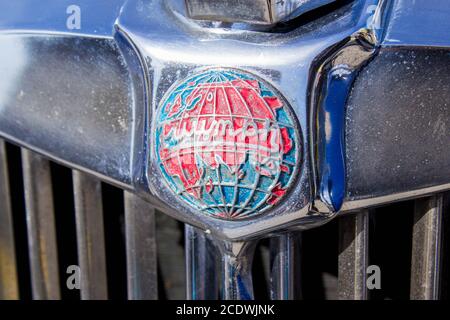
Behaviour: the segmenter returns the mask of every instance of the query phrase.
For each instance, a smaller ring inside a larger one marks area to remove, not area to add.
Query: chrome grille
[[[133,299],[217,299],[224,296],[224,280],[220,252],[202,232],[157,212],[146,202],[132,194],[101,182],[83,173],[63,167],[29,151],[0,140],[0,299],[106,299],[110,298]],[[448,259],[444,252],[448,251],[448,195],[439,194],[428,197],[363,211],[337,218],[325,226],[306,231],[288,233],[258,242],[253,264],[248,266],[248,277],[253,280],[255,298],[288,299],[436,299],[447,297]],[[371,265],[379,266],[381,271],[381,289],[367,290],[367,267]],[[68,290],[68,265],[78,265],[82,271],[80,290]]]

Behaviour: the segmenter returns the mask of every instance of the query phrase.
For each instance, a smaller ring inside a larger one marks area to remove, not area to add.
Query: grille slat
[[[108,298],[107,285],[105,247],[101,182],[98,180],[75,170],[73,172],[73,181],[75,204],[76,228],[77,234],[78,259],[81,272],[81,285],[80,292],[82,300],[102,300]]]
[[[218,241],[219,244],[222,248],[222,261],[221,298],[225,300],[254,300],[254,291],[252,275],[252,267],[256,245],[259,241],[253,240],[252,241],[240,242]]]
[[[131,193],[125,192],[125,215],[126,237],[127,271],[128,300],[154,300],[158,298],[157,274],[157,255],[155,221],[155,209],[148,203]]]
[[[270,288],[270,297],[274,300],[293,300],[295,297],[295,288],[297,284],[295,280],[295,275],[296,251],[299,250],[298,245],[298,236],[294,233],[288,233],[272,238],[270,244],[271,265]]]
[[[369,214],[368,210],[364,210],[353,215],[341,217],[339,221],[339,242],[338,275],[338,294],[340,300],[367,300],[366,274],[368,265],[369,218]]]
[[[29,255],[31,270],[32,293],[33,299],[42,300],[51,300],[60,299],[60,293],[57,250],[52,186],[49,161],[30,151],[22,149],[22,163],[24,182],[26,213],[28,236]]]
[[[18,283],[16,261],[14,240],[14,236],[12,216],[10,196],[9,179],[6,152],[5,144],[3,140],[0,139],[0,300],[11,300],[19,298]]]
[[[414,300],[432,300],[439,299],[439,292],[441,252],[441,239],[443,204],[443,195],[436,195],[431,197],[416,200],[414,210],[414,221],[412,245],[411,279],[410,298]]]
[[[218,278],[217,276],[220,272],[220,266],[218,262],[217,249],[206,237],[203,231],[201,231],[189,225],[185,225],[185,248],[186,270],[186,298],[190,300],[209,300],[218,299],[219,295]]]

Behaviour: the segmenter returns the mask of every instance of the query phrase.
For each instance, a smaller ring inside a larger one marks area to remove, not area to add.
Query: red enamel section
[[[283,197],[286,192],[286,189],[281,188],[279,183],[272,189],[271,195],[268,199],[267,202],[268,204],[273,205],[277,203]]]

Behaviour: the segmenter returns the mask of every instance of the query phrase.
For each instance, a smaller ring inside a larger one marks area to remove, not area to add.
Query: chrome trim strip
[[[379,206],[415,198],[424,197],[434,193],[438,193],[443,191],[450,190],[450,183],[437,186],[429,187],[406,192],[399,193],[383,196],[376,196],[372,198],[362,199],[350,199],[345,202],[344,203],[340,214],[358,210],[360,209]]]
[[[31,271],[32,293],[33,299],[40,300],[56,300],[60,299],[60,290],[55,223],[52,186],[49,161],[34,153],[26,149],[22,149],[22,164],[24,183],[27,227],[28,231],[28,246]]]

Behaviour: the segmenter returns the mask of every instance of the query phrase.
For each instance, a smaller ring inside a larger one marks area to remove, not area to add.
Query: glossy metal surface
[[[66,10],[71,1],[38,3],[24,0],[0,3],[0,135],[71,167],[89,173],[136,193],[172,216],[206,231],[222,252],[222,298],[250,300],[253,296],[251,269],[255,240],[243,241],[293,227],[304,229],[324,224],[337,214],[450,189],[450,159],[447,150],[449,132],[448,83],[448,51],[450,44],[445,35],[449,25],[450,8],[445,1],[367,0],[353,1],[306,23],[299,21],[282,30],[200,22],[189,19],[184,0],[77,1],[82,13],[81,30],[67,30]],[[258,218],[232,222],[207,217],[185,205],[167,189],[158,173],[152,142],[160,101],[175,82],[206,67],[230,67],[253,73],[276,87],[287,99],[299,121],[305,157],[293,189],[278,206]],[[35,298],[59,298],[59,292],[52,198],[48,162],[25,150],[23,158],[33,292]],[[144,203],[127,193],[126,207],[129,296],[133,299],[156,297],[156,276],[153,215]],[[348,218],[349,227],[342,234],[340,283],[344,297],[364,298],[363,277],[367,245],[367,217],[363,214]],[[298,2],[248,1],[254,9],[228,11],[226,20],[238,13],[237,19],[268,24],[290,17]],[[283,239],[278,258],[286,261],[273,277],[276,296],[289,297],[290,240]],[[425,232],[438,225],[438,219],[427,211],[434,219],[417,221],[416,258],[427,256],[435,264],[432,247],[419,244],[426,237],[436,244],[438,232]],[[426,286],[418,291],[428,297],[435,297],[436,267],[427,265]],[[211,18],[215,15],[211,0],[208,6],[198,7],[197,18]],[[202,260],[206,250],[200,249],[198,258],[188,255],[187,261]],[[285,5],[284,10],[276,11],[270,4]],[[191,287],[198,284],[198,277],[190,280]],[[189,274],[195,276],[198,268],[194,266]],[[190,1],[191,16],[196,16]]]
[[[256,24],[271,24],[292,19],[308,11],[332,2],[336,0],[287,0],[283,1],[269,0],[254,0],[250,1],[234,0],[185,0],[189,17],[201,20],[210,20],[230,22],[246,22]]]
[[[368,16],[367,7],[377,2],[355,3],[343,7],[331,15],[327,15],[314,23],[321,24],[321,28],[310,33],[312,25],[300,27],[287,34],[274,34],[262,32],[222,29],[224,28],[201,28],[183,16],[183,8],[171,2],[164,5],[158,1],[147,3],[141,8],[135,1],[130,1],[124,7],[118,22],[118,29],[123,38],[128,39],[139,53],[141,63],[146,62],[141,68],[148,72],[147,77],[151,82],[149,97],[149,126],[145,132],[153,132],[157,125],[154,115],[167,90],[177,81],[202,68],[210,66],[232,66],[256,74],[282,90],[284,95],[291,105],[300,123],[302,141],[304,141],[303,154],[307,154],[310,147],[309,122],[309,111],[305,106],[308,100],[308,82],[314,59],[336,43],[344,40],[364,27]],[[159,201],[171,204],[171,208],[164,207],[164,211],[179,219],[206,230],[221,238],[237,239],[266,233],[286,224],[299,223],[303,226],[324,221],[330,217],[330,211],[320,214],[311,213],[309,206],[311,193],[310,176],[310,157],[305,155],[296,184],[282,203],[259,218],[227,223],[193,210],[168,191],[160,175],[151,138],[148,145],[136,146],[136,150],[148,150],[146,176],[151,198],[159,207]],[[148,19],[144,12],[159,12],[160,14],[152,19]],[[173,23],[173,11],[179,14],[175,16],[177,23]],[[144,197],[146,190],[141,190]]]
[[[380,50],[377,56],[365,67],[356,81],[348,103],[346,126],[347,198],[343,208],[368,206],[410,197],[416,197],[425,193],[437,192],[450,188],[450,154],[447,150],[450,133],[450,109],[448,105],[448,97],[450,78],[450,65],[448,61],[448,51],[443,49],[410,49],[393,47]],[[377,89],[384,87],[389,88],[385,90]]]
[[[408,0],[392,0],[392,9],[389,18],[389,22],[386,27],[383,46],[423,47],[449,47],[449,39],[445,35],[450,27],[450,8],[448,1],[442,0],[412,1]]]
[[[39,23],[31,23],[32,3],[24,0],[20,7],[1,2],[0,46],[0,71],[4,76],[0,82],[0,135],[61,162],[137,193],[168,214],[223,239],[247,239],[290,227],[309,228],[325,223],[340,211],[344,212],[418,196],[450,188],[448,153],[442,152],[448,133],[448,110],[446,103],[447,66],[444,59],[449,45],[441,33],[445,25],[443,18],[450,14],[441,1],[431,1],[438,10],[441,24],[433,24],[433,6],[415,2],[412,6],[403,0],[389,1],[365,0],[350,2],[303,24],[299,21],[285,30],[274,32],[269,28],[234,28],[225,24],[201,23],[188,18],[184,1],[115,1],[110,6],[105,2],[78,1],[84,16],[81,30],[68,30],[60,13],[68,3],[46,4],[47,10],[35,9]],[[305,158],[295,185],[283,203],[256,219],[230,223],[207,217],[186,206],[167,189],[157,171],[151,142],[159,103],[173,83],[198,70],[210,66],[239,68],[257,75],[274,85],[289,100],[300,123]],[[401,30],[411,25],[410,21],[421,18],[421,30],[407,34]],[[104,14],[96,20],[93,8]],[[409,48],[410,43],[422,49]],[[412,114],[408,106],[416,108]]]
[[[346,130],[345,126],[346,104],[356,75],[375,53],[374,41],[376,34],[366,34],[362,33],[358,37],[351,39],[329,57],[318,67],[322,71],[315,76],[312,98],[311,127],[313,131],[312,136],[314,140],[312,154],[316,159],[316,193],[319,200],[332,212],[340,211],[345,198],[347,180],[346,167],[345,137]],[[321,211],[320,204],[314,204]]]
[[[77,35],[88,35],[98,37],[111,37],[115,20],[119,13],[121,7],[127,0],[98,0],[94,1],[88,0],[61,0],[55,1],[53,0],[43,1],[39,3],[33,0],[21,0],[19,1],[2,1],[0,5],[0,31],[13,31],[19,33],[39,33],[44,34],[61,33]],[[80,29],[67,29],[67,20],[72,11],[67,9],[72,5],[79,6],[81,20]]]
[[[237,242],[224,241],[215,239],[214,242],[216,246],[220,249],[222,254],[221,287],[221,299],[228,300],[250,300],[254,299],[252,272],[252,264],[257,241]]]
[[[214,246],[210,239],[206,236],[204,232],[186,224],[185,227],[185,246],[186,268],[186,298],[190,300],[209,300],[218,299],[219,295],[219,281],[221,268],[219,252],[218,248]]]
[[[19,298],[18,282],[17,273],[14,234],[12,215],[11,206],[8,169],[7,154],[6,156],[5,142],[0,139],[0,300],[11,300]]]
[[[125,187],[131,184],[130,157],[133,117],[128,72],[113,40],[62,36],[43,35],[39,36],[29,35],[10,34],[0,36],[0,73],[7,75],[0,80],[0,129],[1,135],[13,141],[29,147],[63,163],[90,172],[94,172],[104,179]]]
[[[341,217],[339,220],[339,249],[338,282],[338,292],[340,300],[366,300],[368,294],[366,285],[368,261],[369,239],[369,213],[367,209],[352,215]]]
[[[73,181],[75,205],[76,226],[77,232],[78,260],[81,272],[81,285],[80,292],[82,300],[102,300],[107,299],[108,295],[107,290],[107,282],[105,248],[102,199],[101,190],[101,182],[94,178],[78,171],[73,171]]]
[[[271,239],[270,247],[271,265],[270,288],[270,296],[272,300],[295,300],[297,289],[301,284],[297,282],[297,278],[296,272],[298,269],[295,264],[299,262],[299,252],[301,249],[300,233],[285,233]]]
[[[24,186],[28,235],[29,258],[30,260],[32,292],[33,299],[40,300],[55,300],[60,299],[60,289],[57,252],[56,236],[53,201],[53,196],[49,161],[34,153],[22,148],[22,163],[24,182]]]
[[[410,298],[413,300],[437,300],[440,296],[440,291],[441,257],[443,253],[441,243],[443,224],[442,226],[443,210],[443,205],[444,197],[442,193],[434,196],[422,199],[416,200],[415,205],[412,247],[411,280]]]
[[[154,300],[158,298],[157,263],[155,220],[155,212],[153,207],[143,200],[128,192],[125,192],[125,216],[126,238],[127,266],[128,299],[133,300]]]

